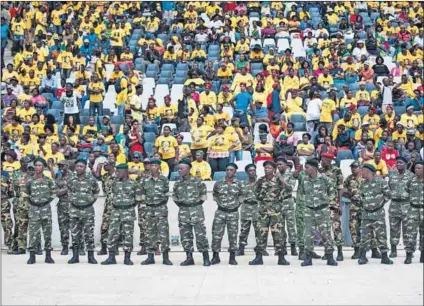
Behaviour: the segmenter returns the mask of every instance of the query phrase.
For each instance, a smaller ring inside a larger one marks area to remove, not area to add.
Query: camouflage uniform
[[[40,242],[38,233],[42,230],[45,244],[45,250],[48,251],[52,250],[51,242],[52,230],[52,216],[50,203],[55,196],[55,186],[54,181],[44,176],[40,180],[34,177],[30,178],[26,183],[24,193],[30,204],[28,216],[29,218],[29,244],[28,251],[34,251],[38,243]]]
[[[296,181],[293,177],[292,173],[287,171],[283,174],[280,174],[281,178],[286,181],[290,188],[283,191],[282,198],[282,224],[283,234],[282,238],[284,243],[286,242],[288,233],[288,240],[289,244],[296,244],[296,232],[294,200],[292,194],[295,187]],[[287,235],[285,228],[287,225]]]
[[[407,231],[406,227],[408,216],[408,212],[410,208],[409,195],[406,188],[407,185],[414,175],[414,174],[406,169],[402,175],[398,172],[389,172],[389,187],[392,193],[391,198],[391,203],[389,209],[390,237],[390,244],[398,246],[401,232],[401,223],[402,225],[403,242],[405,245],[407,240],[406,235]]]
[[[160,243],[162,253],[163,252],[168,252],[170,243],[169,232],[168,213],[167,204],[169,196],[169,182],[167,178],[161,175],[157,178],[153,178],[152,176],[142,179],[141,190],[142,201],[146,206],[146,226],[147,230],[146,235],[147,252],[150,254],[154,254],[158,243]]]
[[[337,246],[343,246],[344,242],[341,226],[341,220],[339,211],[340,209],[340,205],[338,196],[338,192],[343,188],[343,175],[340,168],[333,165],[331,165],[329,169],[320,168],[319,172],[328,177],[333,181],[334,191],[336,197],[334,203],[330,207],[330,213],[332,224],[332,228],[335,242]]]
[[[411,253],[415,251],[416,246],[417,232],[418,227],[419,229],[420,237],[419,246],[419,250],[424,253],[424,206],[423,202],[424,196],[424,184],[417,176],[413,176],[413,178],[407,183],[406,188],[407,192],[409,193],[410,205],[407,215],[407,221],[405,238],[405,248],[406,252]]]
[[[301,248],[305,247],[304,246],[304,220],[305,202],[305,198],[304,191],[300,188],[297,189],[296,202],[295,219],[296,219],[297,241],[298,246]],[[297,178],[299,187],[302,184],[306,174],[304,172],[300,172],[298,177]]]
[[[115,178],[114,183],[111,187],[112,188],[111,193],[112,195],[110,199],[112,204],[112,208],[110,216],[110,222],[108,232],[108,249],[112,252],[117,249],[121,231],[122,226],[123,240],[123,248],[125,252],[132,252],[133,246],[134,222],[136,218],[135,206],[137,205],[137,201],[141,201],[141,191],[138,182],[129,179],[124,181]]]
[[[331,236],[331,224],[329,207],[337,205],[336,204],[334,183],[327,176],[318,174],[318,176],[314,178],[305,175],[303,180],[299,186],[300,192],[304,194],[305,202],[304,218],[305,222],[304,238],[305,250],[307,254],[312,254],[314,248],[315,228],[317,228],[322,237],[325,249],[325,254],[332,254],[334,250],[334,242]]]
[[[206,199],[207,194],[206,185],[198,178],[190,176],[187,180],[182,179],[176,182],[173,189],[173,199],[179,208],[179,212],[178,216],[181,239],[183,247],[186,252],[193,252],[194,249],[193,244],[193,228],[196,238],[196,243],[198,251],[202,253],[208,251],[209,246],[206,234],[206,228],[204,222],[205,219],[202,205]]]
[[[224,179],[215,183],[213,190],[213,198],[217,203],[218,207],[215,213],[212,229],[212,252],[220,252],[222,239],[225,231],[225,227],[227,227],[229,246],[228,252],[235,252],[237,249],[237,239],[239,220],[239,214],[238,209],[242,201],[241,197],[243,193],[243,187],[242,183],[234,178],[234,179],[229,183]]]
[[[377,243],[381,253],[387,253],[387,238],[384,206],[391,196],[389,187],[386,181],[380,177],[376,177],[370,182],[365,182],[361,185],[362,211],[362,215],[361,230],[362,234],[361,239],[361,247],[365,252],[369,250],[372,238],[372,232],[375,231]]]
[[[95,214],[93,205],[97,199],[99,192],[99,187],[95,178],[90,174],[85,173],[81,180],[77,175],[74,176],[68,181],[70,206],[69,212],[71,232],[73,248],[79,249],[82,247],[81,236],[84,235],[84,239],[86,243],[87,251],[93,251],[95,247],[94,244],[94,218]]]
[[[13,236],[13,222],[11,218],[11,205],[10,201],[13,196],[13,189],[12,182],[8,174],[2,173],[1,178],[1,224],[3,229],[5,245],[11,248],[12,244]]]
[[[105,202],[102,216],[101,233],[101,243],[105,246],[108,242],[109,232],[110,220],[112,208],[112,188],[115,182],[115,178],[116,178],[115,174],[111,175],[107,174],[103,176],[102,177],[102,188],[105,195]]]
[[[278,254],[285,251],[283,244],[282,235],[281,196],[281,192],[284,188],[283,183],[280,177],[275,176],[271,179],[268,179],[264,176],[259,179],[255,188],[255,192],[259,205],[259,215],[258,222],[259,232],[258,243],[255,249],[255,253],[263,253],[266,249],[269,229],[270,230],[273,238],[275,251]]]
[[[62,246],[68,246],[69,244],[70,227],[69,212],[70,203],[68,193],[67,191],[65,194],[58,196],[59,200],[57,204],[58,221]],[[62,189],[67,188],[67,182],[71,179],[72,175],[71,171],[67,171],[66,174],[56,178],[56,184],[58,189]]]
[[[146,205],[142,200],[138,205],[138,224],[140,232],[139,241],[139,245],[143,247],[144,246],[146,245],[147,237],[146,238],[147,234],[146,235],[147,229],[147,210]],[[141,178],[137,178],[137,180],[141,182],[144,178],[146,178],[150,177],[150,174],[144,173],[142,177]]]
[[[248,237],[250,230],[252,224],[254,229],[256,239],[258,239],[259,235],[258,229],[257,222],[259,216],[258,211],[258,204],[254,190],[256,183],[245,182],[244,187],[244,194],[245,194],[243,203],[241,207],[240,220],[241,218],[241,226],[239,238],[239,246],[246,246]]]

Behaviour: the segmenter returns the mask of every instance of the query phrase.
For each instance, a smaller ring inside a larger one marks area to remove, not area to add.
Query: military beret
[[[326,152],[327,153],[323,153],[321,156],[324,158],[334,159],[335,158],[334,154]]]
[[[417,161],[416,163],[415,161],[415,166],[418,165],[424,165],[424,161]]]
[[[396,156],[396,160],[400,160],[404,162],[404,163],[408,163],[408,162],[406,158],[402,156],[398,156],[397,158]]]
[[[180,161],[179,164],[182,165],[186,165],[191,168],[192,167],[191,162],[191,161],[187,159],[184,159]]]
[[[253,164],[250,164],[246,165],[245,170],[245,172],[249,172],[247,171],[251,168],[255,168],[256,170],[256,165],[252,163]]]
[[[373,165],[369,164],[364,164],[362,167],[367,169],[374,173],[376,172],[376,169]]]
[[[277,164],[278,162],[282,162],[287,163],[287,159],[283,157],[278,157],[276,160]]]
[[[40,157],[36,158],[34,161],[34,165],[38,162],[42,163],[44,167],[47,167],[47,163],[46,163],[45,159],[44,159]]]
[[[311,158],[307,160],[305,164],[312,166],[316,168],[320,167],[319,166],[319,164],[317,160],[313,158]]]
[[[115,166],[117,167],[114,168],[119,169],[128,169],[128,165],[126,163],[122,163]]]
[[[272,161],[265,161],[263,165],[264,167],[268,165],[273,166],[271,167],[276,168],[276,164]]]
[[[152,159],[150,162],[150,164],[155,165],[160,165],[161,163],[162,162],[158,159]]]
[[[77,159],[75,162],[75,166],[77,163],[84,163],[82,164],[87,165],[87,160],[83,159],[79,158],[81,159]]]
[[[58,166],[59,165],[69,166],[69,164],[67,160],[62,160],[58,162]]]
[[[226,167],[226,168],[231,167],[235,168],[237,171],[238,167],[235,163],[228,163]]]

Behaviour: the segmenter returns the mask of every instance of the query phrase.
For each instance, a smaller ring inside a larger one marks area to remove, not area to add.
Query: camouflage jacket
[[[336,204],[336,195],[335,191],[334,184],[331,179],[324,175],[317,174],[319,175],[315,178],[309,177],[307,174],[299,187],[304,195],[305,201],[305,206],[311,208],[324,208],[329,206],[333,208]]]
[[[125,181],[120,180],[116,179],[112,185],[111,200],[114,207],[129,208],[134,207],[142,198],[142,194],[141,185],[137,182],[130,179]]]
[[[412,179],[408,182],[406,186],[406,190],[409,194],[409,198],[411,205],[422,208],[424,208],[424,183],[415,175],[413,175]]]
[[[100,191],[97,181],[92,174],[85,173],[81,180],[77,175],[73,175],[70,179],[67,184],[69,188],[68,195],[72,205],[77,206],[84,206],[92,204],[97,200],[98,195]]]
[[[297,206],[300,203],[304,202],[305,199],[304,190],[298,187],[296,192]],[[304,183],[303,182],[305,178],[306,174],[304,171],[301,171],[296,179],[297,179],[298,183],[298,186],[299,186]]]
[[[28,173],[29,172],[22,172],[21,170],[20,175],[16,176],[16,178],[13,183],[14,185],[14,190],[17,197],[22,198],[27,198],[27,195],[24,194],[25,188],[25,186],[27,182],[31,177]]]
[[[285,181],[288,186],[289,187],[286,186],[282,191],[282,209],[285,210],[290,209],[294,209],[294,201],[292,195],[296,184],[296,180],[293,176],[293,174],[288,171],[287,171],[283,174],[279,173],[279,175],[283,181]]]
[[[24,194],[28,196],[30,203],[34,204],[40,204],[52,201],[55,196],[55,185],[53,180],[45,176],[41,180],[37,180],[35,177],[31,177],[27,182],[25,186]]]
[[[173,189],[173,198],[174,202],[178,205],[179,203],[191,205],[197,203],[202,203],[206,200],[207,196],[207,191],[206,186],[201,180],[190,175],[187,180],[181,179],[176,182]]]
[[[408,170],[404,170],[406,171],[402,175],[398,172],[390,172],[389,175],[389,180],[388,184],[391,191],[391,199],[407,201],[409,197],[406,187],[409,181],[413,178],[414,174]]]
[[[361,185],[361,196],[362,200],[363,212],[362,216],[364,220],[368,219],[369,220],[380,219],[385,217],[384,206],[386,202],[390,200],[391,194],[388,183],[382,178],[377,176],[370,182],[364,181]]]
[[[257,199],[259,203],[259,214],[279,214],[281,211],[281,195],[283,188],[283,184],[282,180],[278,175],[274,175],[271,179],[268,179],[264,176],[259,179],[257,183],[255,188],[255,192]]]
[[[67,174],[56,178],[55,181],[57,188],[58,189],[68,189],[66,193],[57,197],[59,197],[59,199],[65,199],[65,200],[69,198],[68,195],[68,193],[69,189],[67,184],[71,179],[73,175],[74,174],[70,171],[67,171]]]
[[[1,199],[4,200],[8,199],[12,197],[13,197],[13,188],[11,179],[7,176],[2,173],[1,178]]]
[[[335,190],[341,190],[343,187],[343,175],[341,170],[339,167],[332,165],[331,165],[329,169],[320,168],[319,171],[321,174],[325,175],[330,178],[333,182]]]
[[[344,195],[351,200],[351,203],[357,206],[361,206],[361,191],[360,193],[361,185],[361,181],[360,181],[352,174],[350,174],[343,183],[344,187],[347,191]]]
[[[244,182],[243,186],[244,190],[244,194],[243,203],[241,207],[241,219],[244,220],[253,220],[251,221],[257,220],[258,210],[258,202],[256,198],[255,189],[256,182],[251,184],[248,180],[247,182]]]
[[[111,201],[112,193],[112,188],[114,184],[116,177],[115,173],[114,173],[111,175],[107,173],[101,178],[102,184],[102,188],[104,193],[106,197],[106,201]]]
[[[232,182],[228,183],[225,178],[224,179],[215,183],[213,189],[213,198],[217,203],[219,207],[231,209],[238,208],[241,204],[243,200],[242,195],[243,197],[243,187],[242,182],[234,178]]]
[[[169,182],[167,178],[161,175],[156,179],[152,177],[146,177],[141,179],[141,194],[142,198],[141,199],[146,205],[150,206],[154,206],[166,204],[168,200],[169,196]]]

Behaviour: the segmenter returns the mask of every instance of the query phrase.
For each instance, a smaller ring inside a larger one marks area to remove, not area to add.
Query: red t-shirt
[[[381,154],[382,160],[384,160],[385,161],[388,168],[393,168],[396,164],[396,159],[399,155],[399,153],[398,151],[394,149],[390,150],[390,151],[386,148],[385,150],[384,148]]]

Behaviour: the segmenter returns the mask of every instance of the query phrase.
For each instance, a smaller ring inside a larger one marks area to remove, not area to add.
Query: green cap
[[[273,166],[271,167],[276,168],[276,164],[272,161],[265,161],[263,165],[264,167],[268,165]]]
[[[186,165],[190,167],[191,168],[192,166],[191,161],[187,159],[184,159],[180,161],[179,164],[184,165]]]
[[[256,170],[256,165],[252,163],[250,164],[248,164],[245,168],[245,172],[249,172],[247,171],[251,168],[255,168]]]
[[[152,159],[150,162],[150,164],[154,165],[157,164],[155,165],[160,165],[161,163],[162,162],[158,159]]]
[[[114,168],[119,169],[128,169],[128,165],[126,163],[122,163],[115,166],[117,167]]]
[[[238,166],[234,163],[228,163],[226,167],[226,168],[231,167],[232,167],[237,170],[238,168]]]
[[[45,159],[44,159],[40,157],[36,158],[34,161],[34,165],[38,162],[42,163],[44,167],[47,167],[47,163],[46,163]]]
[[[288,136],[284,134],[283,133],[280,137],[281,140],[287,140],[288,138]]]
[[[376,169],[373,165],[369,164],[364,164],[362,167],[367,169],[374,173],[376,172]]]
[[[75,161],[75,165],[78,163],[84,163],[82,164],[87,165],[87,160],[83,159],[78,159]]]
[[[311,158],[307,160],[305,164],[318,168],[319,166],[319,164],[317,160],[313,158]]]
[[[259,138],[262,139],[267,139],[268,135],[269,134],[264,133],[260,133],[262,134],[259,134]]]

